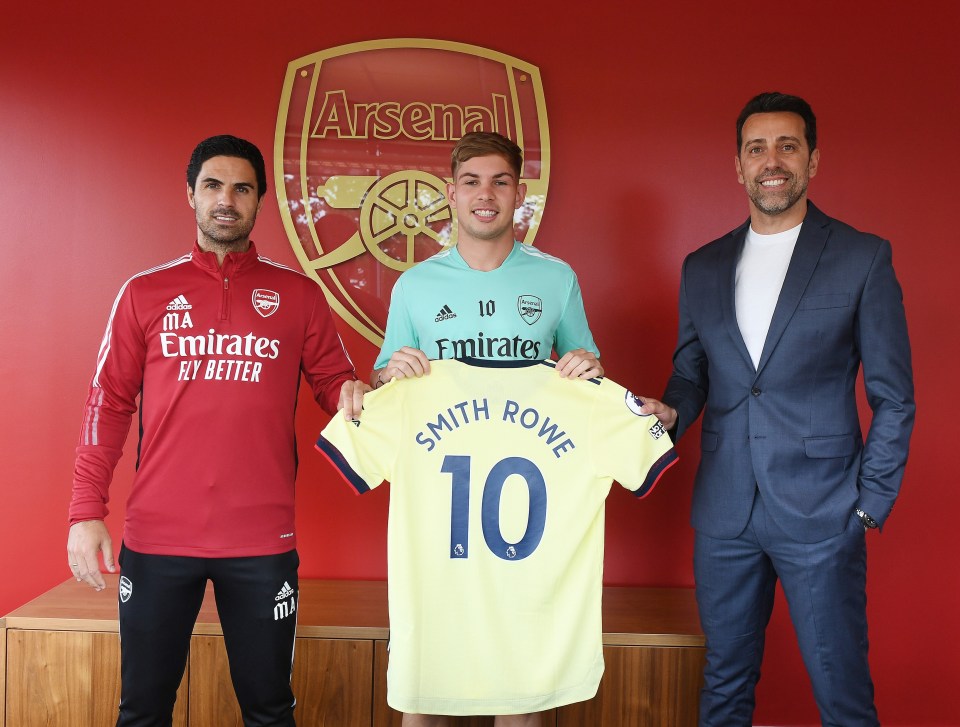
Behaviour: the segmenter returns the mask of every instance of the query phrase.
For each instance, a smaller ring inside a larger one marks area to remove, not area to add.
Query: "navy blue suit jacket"
[[[890,243],[828,217],[810,203],[793,253],[757,368],[753,365],[737,324],[735,309],[735,272],[750,221],[689,255],[684,262],[680,290],[678,343],[674,356],[674,370],[662,400],[678,411],[677,439],[703,410],[700,463],[695,482],[691,522],[698,531],[715,538],[736,538],[748,521],[757,486],[770,513],[789,536],[802,542],[816,542],[841,533],[858,506],[883,525],[900,489],[915,412],[910,349],[901,290],[894,273]],[[857,410],[856,381],[861,364],[872,421],[864,443]]]

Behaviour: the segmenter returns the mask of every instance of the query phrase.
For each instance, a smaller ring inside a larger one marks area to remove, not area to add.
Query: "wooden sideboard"
[[[120,690],[117,608],[117,576],[108,576],[108,590],[99,593],[70,579],[7,615],[0,623],[0,651],[5,657],[5,667],[0,673],[4,702],[0,727],[31,727],[38,725],[77,727],[114,725]],[[552,727],[663,727],[696,725],[698,696],[705,654],[692,588],[605,588],[603,606],[605,674],[595,699],[543,713],[543,724]],[[300,727],[400,726],[400,716],[386,705],[386,673],[388,626],[386,582],[376,581],[334,581],[302,579],[299,605],[293,686],[297,699],[296,720]],[[242,724],[234,695],[212,592],[209,586],[192,638],[190,655],[175,709],[174,726],[213,727]],[[492,726],[493,717],[453,719],[457,727]]]

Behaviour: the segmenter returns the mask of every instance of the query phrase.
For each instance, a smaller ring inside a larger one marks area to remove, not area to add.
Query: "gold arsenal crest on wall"
[[[549,136],[541,79],[537,67],[513,57],[477,46],[427,39],[390,39],[339,46],[294,60],[288,66],[280,102],[274,148],[275,185],[285,230],[304,271],[321,285],[332,309],[374,345],[382,343],[390,292],[400,273],[456,241],[456,218],[445,196],[445,183],[450,180],[450,152],[455,141],[469,131],[496,131],[514,140],[524,152],[522,179],[528,187],[525,203],[515,214],[516,238],[532,244],[545,206],[550,167]]]

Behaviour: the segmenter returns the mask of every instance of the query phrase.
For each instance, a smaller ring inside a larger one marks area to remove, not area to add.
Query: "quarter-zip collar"
[[[218,313],[218,321],[229,321],[231,314],[231,282],[240,274],[255,264],[258,259],[258,254],[252,240],[246,252],[228,253],[224,258],[222,266],[218,264],[216,253],[202,250],[196,242],[191,258],[202,269],[219,280],[222,287],[221,301]]]
[[[217,257],[215,253],[202,250],[195,241],[192,256],[195,263],[202,268],[221,277],[229,277],[251,266],[257,261],[258,254],[254,243],[251,239],[248,250],[244,252],[231,252],[225,256],[222,267],[218,264]]]

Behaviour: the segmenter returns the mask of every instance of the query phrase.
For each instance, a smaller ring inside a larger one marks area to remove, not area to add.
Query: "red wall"
[[[960,12],[955,3],[808,3],[793,6],[736,4],[721,12],[711,3],[665,3],[581,16],[549,3],[414,6],[391,3],[275,5],[242,1],[214,6],[171,0],[163,11],[117,3],[115,10],[22,3],[0,21],[0,293],[3,506],[0,510],[0,550],[8,557],[0,588],[0,614],[66,578],[65,513],[82,403],[110,305],[120,284],[131,274],[178,255],[191,244],[195,223],[185,200],[183,171],[195,142],[213,133],[236,133],[272,150],[280,88],[288,61],[324,48],[380,37],[429,37],[471,43],[519,57],[541,68],[549,115],[553,164],[549,200],[536,244],[575,266],[609,375],[636,391],[659,394],[670,369],[679,267],[685,254],[746,218],[746,197],[734,178],[734,120],[743,102],[760,90],[779,89],[808,97],[820,117],[822,163],[810,195],[825,212],[890,238],[905,295],[915,359],[919,416],[901,499],[883,535],[870,534],[869,616],[878,706],[885,725],[960,725],[957,664],[960,579],[956,562],[960,503],[951,453],[957,429],[951,393],[958,354],[955,274],[960,258],[953,216],[958,204],[956,173]],[[303,576],[384,578],[387,489],[356,499],[310,447],[325,419],[305,397],[300,412],[299,528]],[[643,504],[616,490],[609,501],[606,576],[610,584],[691,585],[692,532],[686,521],[698,445],[695,431],[678,446],[683,461]],[[773,618],[759,696],[757,724],[812,724],[818,721],[783,602]],[[254,237],[267,255],[296,266],[271,192]],[[117,473],[110,527],[117,541],[134,459],[133,439]],[[343,325],[341,333],[361,372],[370,370],[373,346]]]

